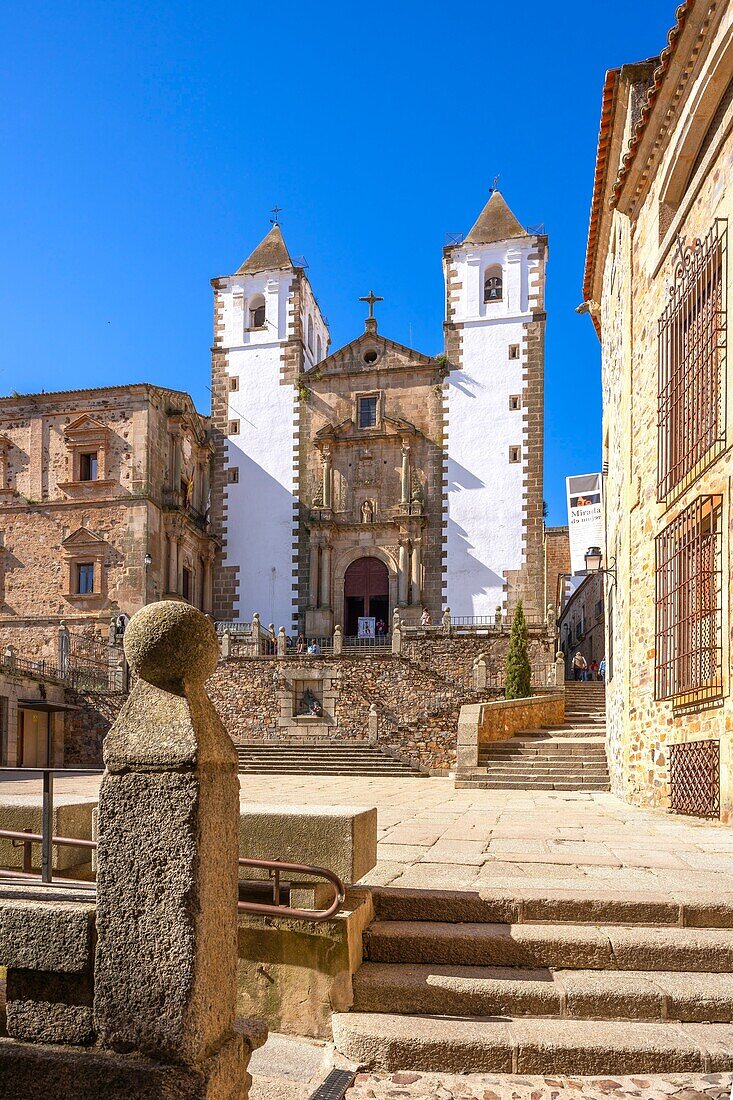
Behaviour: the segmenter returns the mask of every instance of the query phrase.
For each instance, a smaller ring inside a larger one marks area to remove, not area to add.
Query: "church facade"
[[[213,613],[218,620],[248,620],[256,610],[265,621],[313,636],[328,635],[339,624],[347,636],[356,635],[361,616],[390,625],[396,610],[401,619],[417,624],[425,607],[436,620],[447,605],[453,616],[493,620],[498,610],[508,615],[520,598],[529,614],[542,615],[544,604],[542,470],[546,236],[525,231],[496,190],[465,239],[443,250],[446,296],[444,354],[431,357],[380,334],[371,293],[365,331],[343,348],[331,352],[329,331],[304,269],[292,261],[278,224],[233,275],[213,279],[215,328],[212,361],[212,424],[216,449],[210,514],[219,542]]]

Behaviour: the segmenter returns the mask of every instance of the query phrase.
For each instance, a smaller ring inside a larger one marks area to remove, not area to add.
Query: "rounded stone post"
[[[451,632],[452,624],[451,614],[450,607],[446,607],[443,613],[442,618],[442,626],[445,632],[449,634]]]
[[[555,680],[556,686],[564,685],[566,677],[565,655],[562,651],[558,651],[555,658]]]
[[[487,667],[484,652],[477,656],[473,663],[473,682],[474,690],[479,691],[485,690],[487,685]]]
[[[277,636],[277,654],[278,658],[285,658],[287,651],[287,638],[284,626],[281,626]]]
[[[378,712],[376,704],[372,703],[369,708],[368,729],[368,739],[371,744],[376,744],[378,739]]]
[[[124,639],[125,654],[136,678],[132,692],[104,743],[105,770],[99,794],[94,1019],[100,1048],[148,1058],[166,1064],[173,1094],[215,1099],[244,1097],[248,1048],[234,1029],[236,993],[239,795],[235,749],[203,687],[216,666],[219,651],[213,625],[201,612],[182,602],[167,601],[146,606],[132,618]],[[182,1086],[195,1069],[198,1089],[190,1093]],[[176,1092],[174,1074],[184,1075]]]
[[[229,631],[225,631],[221,640],[221,657],[226,660],[230,657],[231,651],[231,635]]]
[[[333,639],[333,655],[337,656],[341,655],[343,648],[343,634],[341,626],[337,624],[334,628]]]

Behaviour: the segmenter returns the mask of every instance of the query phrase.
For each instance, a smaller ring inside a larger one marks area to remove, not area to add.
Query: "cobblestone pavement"
[[[456,790],[450,778],[414,779],[276,775],[240,777],[241,801],[288,806],[305,805],[377,806],[379,832],[378,865],[364,880],[372,884],[419,888],[471,890],[490,888],[513,890],[532,889],[654,891],[674,895],[691,891],[731,896],[733,892],[733,830],[729,826],[633,807],[607,793]],[[96,776],[57,777],[54,788],[59,795],[82,795],[95,801],[99,780]],[[31,794],[41,800],[38,779],[2,781],[0,800]]]
[[[631,1097],[648,1100],[729,1100],[733,1079],[731,1074],[648,1076],[599,1078],[560,1076],[556,1077],[504,1076],[473,1074],[462,1076],[403,1072],[391,1074],[359,1074],[346,1095],[346,1100],[393,1100],[400,1097],[410,1100],[570,1100],[624,1100]]]

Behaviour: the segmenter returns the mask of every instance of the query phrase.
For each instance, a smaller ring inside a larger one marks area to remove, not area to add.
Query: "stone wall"
[[[665,808],[670,806],[669,745],[674,743],[710,739],[720,742],[721,818],[733,819],[733,707],[730,694],[730,607],[732,571],[729,541],[733,455],[729,447],[733,388],[728,384],[722,417],[727,429],[727,449],[711,462],[709,456],[663,500],[657,499],[659,386],[658,323],[670,301],[670,290],[680,277],[680,256],[698,239],[704,240],[717,219],[733,218],[733,192],[728,184],[733,158],[732,106],[720,113],[718,128],[708,131],[731,75],[727,50],[733,16],[729,5],[720,5],[711,19],[704,18],[703,6],[694,6],[676,47],[674,74],[663,79],[632,164],[622,170],[627,182],[614,194],[619,205],[601,221],[599,258],[591,271],[592,298],[601,304],[596,320],[602,334],[604,403],[604,461],[609,466],[606,486],[607,554],[616,564],[617,583],[607,586],[608,754],[613,792],[636,804]],[[709,494],[722,497],[722,691],[717,699],[685,704],[655,698],[655,612],[656,590],[655,537],[691,503]],[[633,121],[634,89],[624,87],[625,68],[616,98],[625,117],[612,121],[606,200],[610,198]],[[733,266],[728,263],[723,302],[733,303]],[[731,351],[721,359],[724,393]]]
[[[100,632],[105,641],[111,618],[122,612],[131,615],[146,603],[183,591],[183,568],[188,570],[190,601],[201,607],[210,603],[212,545],[201,518],[207,507],[210,456],[206,420],[197,414],[189,395],[144,384],[0,398],[0,645],[13,644],[22,658],[56,660],[56,631],[63,620],[74,633]],[[77,566],[92,563],[94,576],[92,592],[78,592]],[[96,455],[97,477],[83,480],[81,455]],[[191,487],[183,494],[182,483]]]
[[[402,655],[380,652],[369,655],[258,657],[240,655],[234,639],[230,658],[221,661],[206,687],[235,744],[263,740],[294,740],[365,741],[370,739],[370,707],[376,706],[379,746],[423,770],[445,773],[455,765],[458,718],[462,704],[495,698],[501,689],[509,631],[497,632],[490,636],[417,635],[404,642]],[[305,680],[325,685],[322,716],[317,722],[307,716],[293,717],[295,685]],[[544,633],[534,632],[529,645],[538,668],[552,663],[553,640]],[[473,662],[480,653],[486,654],[488,669],[486,689],[474,690]]]
[[[64,766],[71,768],[103,768],[102,749],[105,736],[118,715],[127,697],[124,693],[82,693],[67,688],[66,693],[66,702],[80,709],[66,712],[64,747]]]
[[[564,690],[559,690],[554,693],[513,700],[497,700],[487,703],[468,705],[462,708],[459,720],[457,770],[471,770],[479,764],[479,745],[508,739],[523,731],[560,725],[564,722],[565,706]]]

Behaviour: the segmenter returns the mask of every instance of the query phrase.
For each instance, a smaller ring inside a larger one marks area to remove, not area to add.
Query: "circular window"
[[[364,352],[363,357],[364,362],[370,365],[377,361],[378,355],[377,351],[374,349],[369,349]]]

